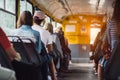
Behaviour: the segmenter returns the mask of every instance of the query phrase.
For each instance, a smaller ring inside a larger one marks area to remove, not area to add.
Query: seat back
[[[30,41],[30,43],[23,43],[26,50],[32,62],[36,64],[41,64],[41,61],[38,53],[35,47],[35,44],[29,39],[25,39]]]
[[[38,52],[36,50],[35,45],[32,41],[32,40],[29,39],[24,37],[12,36],[12,41],[13,45],[17,51],[21,54],[22,58],[22,62],[28,62],[38,64],[42,63],[40,61],[40,58]],[[25,41],[25,42],[24,43],[24,41]]]
[[[31,61],[28,54],[27,55],[27,51],[26,51],[24,46],[22,42],[12,42],[13,45],[16,51],[20,53],[22,60],[21,58],[21,62],[27,63],[31,62]]]
[[[28,55],[23,43],[23,42],[20,37],[16,36],[8,36],[9,39],[13,45],[13,47],[14,47],[16,51],[20,53],[22,60],[21,58],[21,62],[27,63],[31,63],[31,61],[29,55]]]
[[[21,38],[16,36],[12,36],[13,39],[11,39],[11,43],[12,42],[15,49],[17,49],[15,50],[19,52],[22,58],[23,59],[19,62],[17,61],[13,61],[12,64],[16,73],[17,80],[42,80],[41,73],[41,65],[39,64],[38,66],[39,61],[37,56],[36,58],[37,54],[36,56],[37,53],[33,53],[34,51],[32,48],[35,46],[31,43],[24,43]]]

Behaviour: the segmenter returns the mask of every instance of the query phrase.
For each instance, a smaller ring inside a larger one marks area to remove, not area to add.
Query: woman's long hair
[[[17,28],[21,27],[23,25],[27,25],[32,26],[33,22],[33,18],[32,14],[28,11],[24,11],[20,16],[17,23]]]
[[[50,23],[46,23],[44,27],[44,28],[50,32],[52,35],[53,33],[53,25]]]

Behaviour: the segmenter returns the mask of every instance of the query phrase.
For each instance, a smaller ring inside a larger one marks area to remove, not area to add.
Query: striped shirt
[[[119,37],[118,39],[118,35],[117,31],[116,22],[114,20],[110,20],[107,24],[107,36],[109,44],[110,44],[112,49],[114,48],[116,41],[118,41]]]

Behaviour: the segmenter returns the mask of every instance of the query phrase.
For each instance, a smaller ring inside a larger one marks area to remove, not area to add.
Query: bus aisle
[[[62,80],[97,80],[97,74],[96,76],[93,72],[93,64],[91,63],[71,63],[69,67],[69,71],[65,73],[63,73],[61,74]]]

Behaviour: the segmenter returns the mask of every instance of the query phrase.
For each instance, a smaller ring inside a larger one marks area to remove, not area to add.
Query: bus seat
[[[14,36],[14,38],[19,38],[17,40],[13,40],[10,42],[12,42],[15,49],[21,54],[22,59],[23,60],[19,62],[17,61],[13,61],[12,64],[15,70],[16,74],[17,80],[41,80],[42,79],[41,74],[41,65],[39,64],[35,64],[39,62],[37,61],[36,63],[36,60],[32,61],[34,59],[32,58],[31,60],[31,57],[35,57],[32,55],[34,53],[30,53],[30,55],[26,49],[30,49],[27,47],[31,47],[33,45],[31,44],[30,43],[31,46],[28,46],[28,44],[25,44],[22,40],[21,38]],[[30,51],[32,51],[31,49]],[[10,36],[9,37],[10,39]],[[13,39],[13,36],[12,37]]]
[[[42,80],[41,72],[41,68],[40,64],[39,66],[31,63],[27,63],[15,61],[12,62],[15,72],[16,72],[16,74],[17,80]]]
[[[27,53],[27,51],[26,51],[24,46],[22,42],[12,42],[13,45],[16,51],[20,53],[22,60],[21,58],[21,62],[27,63],[31,62],[29,55]]]
[[[39,65],[40,63],[41,65],[41,61],[38,53],[35,47],[35,45],[32,41],[32,40],[25,38],[21,40],[27,40],[31,42],[29,43],[23,43],[26,50],[32,62]]]
[[[34,64],[38,64],[38,65],[41,64],[40,58],[38,53],[37,50],[36,51],[35,44],[32,42],[32,40],[28,38],[25,38],[25,37],[12,36],[12,38],[14,38],[12,39],[12,43],[13,43],[13,45],[19,53],[20,52],[25,62],[26,61],[25,59],[27,59],[30,62],[34,63]],[[25,57],[27,57],[25,58]],[[10,36],[9,36],[10,37]],[[14,39],[14,40],[13,39]]]
[[[21,58],[21,62],[27,63],[31,62],[29,55],[28,55],[23,43],[21,39],[19,38],[21,37],[15,36],[8,36],[9,39],[13,45],[13,47],[14,47],[16,51],[20,53],[22,60]]]

